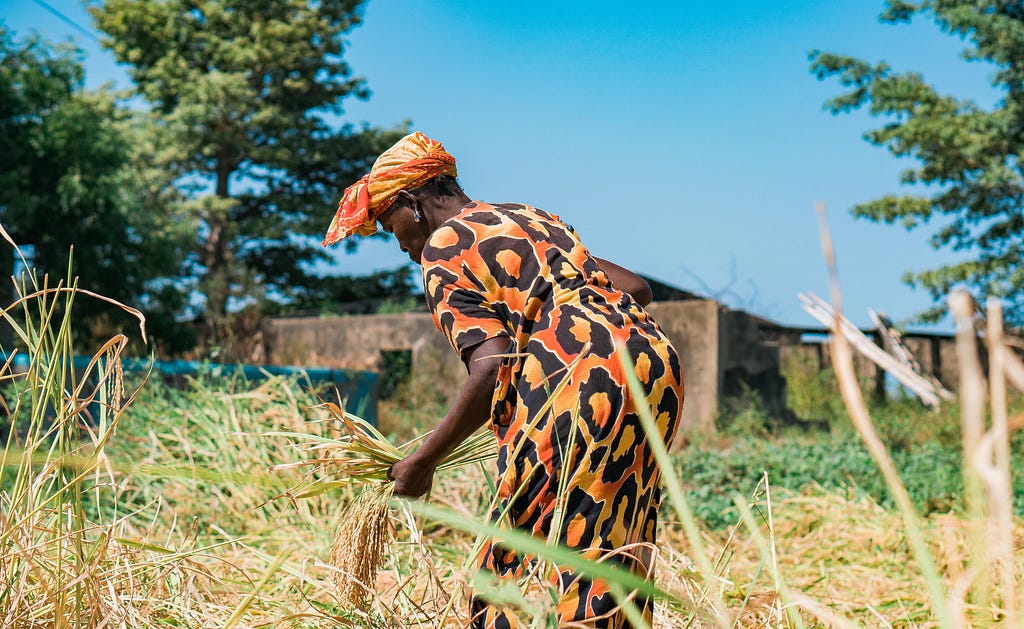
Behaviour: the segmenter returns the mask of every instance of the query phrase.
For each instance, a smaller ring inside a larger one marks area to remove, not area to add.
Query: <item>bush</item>
[[[827,430],[807,431],[779,430],[780,422],[769,417],[755,403],[739,400],[725,406],[720,423],[725,440],[699,441],[677,456],[677,468],[689,491],[688,497],[695,512],[711,529],[735,523],[736,515],[732,497],[734,493],[750,494],[765,471],[773,488],[802,493],[817,488],[846,491],[868,496],[886,507],[894,506],[884,481],[871,457],[845,415]],[[873,405],[872,414],[879,434],[888,447],[918,512],[924,514],[959,510],[962,506],[962,482],[959,407],[953,403],[936,412],[923,407],[915,398],[899,398]],[[1024,516],[1024,435],[1019,434],[1011,441],[1015,513]]]

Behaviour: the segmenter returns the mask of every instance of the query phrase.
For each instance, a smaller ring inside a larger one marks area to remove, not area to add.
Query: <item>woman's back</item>
[[[529,352],[531,342],[544,341],[547,350],[569,360],[586,346],[603,354],[614,350],[612,336],[617,329],[624,333],[636,326],[651,334],[662,336],[651,318],[628,294],[613,288],[606,275],[572,229],[555,216],[529,206],[508,204],[494,205],[476,202],[466,207],[460,214],[435,230],[423,252],[424,285],[427,299],[438,325],[460,351],[485,338],[499,333],[499,325],[515,343],[515,351]]]

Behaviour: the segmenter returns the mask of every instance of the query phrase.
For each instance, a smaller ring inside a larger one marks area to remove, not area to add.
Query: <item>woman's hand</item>
[[[394,464],[388,471],[388,477],[395,481],[394,494],[400,496],[410,498],[418,498],[428,493],[431,489],[435,466],[422,462],[415,452]]]

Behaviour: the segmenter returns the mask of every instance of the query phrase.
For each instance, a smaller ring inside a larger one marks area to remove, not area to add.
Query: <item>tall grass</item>
[[[840,484],[806,484],[816,476],[800,457],[827,459],[829,444],[817,449],[801,439],[789,439],[766,478],[750,461],[756,450],[723,451],[724,477],[744,469],[749,479],[717,497],[734,508],[710,528],[701,487],[712,482],[696,475],[692,451],[672,456],[652,442],[667,489],[652,580],[483,520],[493,502],[495,481],[485,463],[440,472],[430,502],[392,501],[389,525],[396,536],[361,608],[340,597],[335,581],[346,578],[329,561],[339,516],[356,495],[345,484],[298,501],[279,497],[310,479],[297,469],[270,469],[302,457],[301,443],[337,437],[331,415],[301,381],[273,377],[258,383],[201,376],[176,389],[155,380],[126,381],[117,364],[127,339],[117,336],[99,347],[85,373],[72,370],[75,301],[98,298],[72,283],[28,276],[4,316],[28,365],[19,371],[10,360],[0,370],[10,424],[0,468],[0,627],[398,627],[465,626],[470,591],[486,591],[520,616],[526,626],[550,627],[555,593],[543,577],[507,585],[476,574],[471,558],[482,539],[499,539],[551,565],[565,565],[611,584],[628,615],[641,627],[632,596],[639,592],[656,598],[654,624],[659,627],[942,626],[1013,626],[1020,619],[1023,563],[1015,543],[1024,536],[1020,518],[1008,512],[1013,450],[1004,445],[1024,420],[1013,412],[1012,395],[998,378],[983,380],[967,355],[964,378],[977,384],[951,411],[963,413],[962,435],[935,421],[921,427],[914,423],[933,416],[895,405],[881,418],[850,393],[851,425],[835,412],[833,431],[866,435],[869,442],[851,464],[870,477],[870,456],[882,462],[873,475],[895,508]],[[958,508],[956,491],[946,492],[926,517],[912,475],[926,477],[927,449],[916,460],[889,453],[906,445],[928,447],[922,439],[963,445],[970,508]],[[986,331],[992,369],[1002,366],[1017,384],[1023,371],[993,326]],[[404,419],[430,426],[440,405],[401,407]],[[978,313],[971,305],[961,327],[965,351],[977,344]],[[791,477],[801,479],[800,488],[779,489]],[[999,312],[989,310],[987,325],[996,326]]]
[[[950,309],[956,321],[961,400],[964,483],[968,517],[968,554],[960,560],[964,567],[963,576],[952,583],[940,574],[920,519],[886,446],[879,437],[857,382],[851,347],[839,330],[839,314],[831,337],[833,363],[844,401],[853,423],[871,453],[895,500],[916,564],[926,582],[933,617],[942,627],[964,627],[1003,621],[1010,626],[1016,626],[1016,583],[1024,574],[1024,563],[1013,551],[1012,501],[1005,379],[1006,363],[1015,359],[1002,338],[1002,312],[997,303],[991,307],[987,341],[991,360],[989,375],[992,389],[991,428],[986,428],[984,372],[978,359],[975,331],[976,309],[968,293],[957,291],[950,296]],[[822,204],[818,208],[823,251],[830,278],[833,309],[841,313],[841,294],[835,255]]]
[[[0,314],[15,340],[0,371],[7,433],[0,461],[0,628],[200,626],[228,626],[302,615],[303,606],[291,601],[282,606],[263,591],[272,576],[278,590],[285,572],[287,587],[301,589],[304,596],[330,589],[326,578],[306,575],[310,551],[289,546],[284,563],[247,544],[270,548],[275,515],[309,524],[328,514],[308,506],[259,512],[257,498],[269,498],[290,482],[267,472],[268,462],[280,460],[286,445],[277,453],[243,433],[266,429],[273,415],[250,413],[262,396],[259,391],[245,391],[242,415],[215,403],[231,396],[207,391],[201,404],[161,409],[147,417],[148,426],[127,419],[146,385],[145,378],[130,389],[119,364],[129,339],[117,334],[99,347],[84,370],[74,368],[76,301],[97,298],[136,317],[145,340],[145,319],[137,310],[78,287],[73,279],[38,278],[30,269],[14,284],[15,298]],[[294,404],[276,418],[290,429],[305,419],[288,387],[281,388]],[[254,538],[241,531],[257,521],[264,525]],[[330,614],[314,613],[325,626],[337,626]],[[15,246],[1,227],[0,236]],[[244,414],[257,420],[246,426]]]
[[[106,448],[135,393],[125,393],[119,359],[129,339],[119,334],[102,345],[81,373],[74,372],[73,305],[78,298],[103,298],[62,280],[51,286],[49,277],[39,278],[28,271],[15,284],[16,300],[0,313],[12,331],[27,363],[23,370],[14,370],[14,350],[0,370],[7,413],[7,436],[0,464],[0,602],[0,625],[12,627],[93,626],[108,618],[123,618],[129,615],[120,603],[120,595],[136,580],[145,581],[144,572],[131,562],[121,563],[120,522],[97,523],[88,519],[85,505],[90,493],[112,477]],[[111,303],[137,317],[144,336],[144,318],[138,311],[115,302]],[[0,236],[14,244],[0,227]]]

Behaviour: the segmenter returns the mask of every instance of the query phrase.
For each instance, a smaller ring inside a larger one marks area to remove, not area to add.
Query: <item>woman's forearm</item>
[[[417,497],[429,492],[434,471],[444,458],[490,418],[493,392],[502,355],[509,350],[509,338],[501,337],[485,341],[472,350],[468,360],[469,376],[460,388],[455,400],[448,412],[416,451],[392,466],[389,475],[395,482],[394,492],[400,496]]]
[[[420,464],[434,468],[453,450],[489,419],[491,398],[493,394],[496,370],[490,372],[484,371],[471,374],[459,390],[455,400],[445,416],[431,432],[412,456]]]

